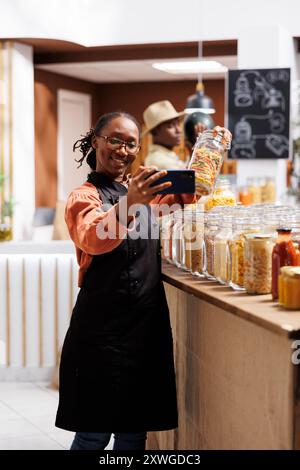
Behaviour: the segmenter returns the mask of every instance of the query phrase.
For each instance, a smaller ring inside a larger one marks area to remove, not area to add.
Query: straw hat
[[[183,116],[185,113],[184,111],[178,113],[170,101],[166,100],[153,103],[147,107],[143,114],[143,117],[146,128],[143,134],[145,134],[155,128],[160,124],[167,121]]]

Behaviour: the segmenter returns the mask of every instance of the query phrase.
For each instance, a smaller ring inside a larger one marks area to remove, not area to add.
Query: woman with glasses
[[[144,450],[147,431],[167,430],[177,427],[177,410],[172,338],[168,309],[161,277],[160,245],[157,224],[151,209],[151,203],[181,204],[194,202],[194,195],[175,195],[154,196],[157,191],[169,187],[172,183],[166,182],[153,188],[153,184],[168,172],[141,166],[130,179],[126,175],[140,148],[140,127],[133,117],[125,113],[112,113],[101,116],[95,127],[73,145],[82,152],[79,164],[85,159],[92,170],[86,182],[72,192],[68,198],[66,210],[66,223],[75,246],[79,265],[79,292],[63,347],[60,368],[60,397],[55,426],[76,432],[71,450],[100,450],[106,447],[113,432],[115,438],[114,450]]]

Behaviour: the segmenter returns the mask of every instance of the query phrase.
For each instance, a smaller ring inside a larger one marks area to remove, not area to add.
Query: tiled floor
[[[46,384],[42,383],[16,382],[0,382],[0,450],[58,450],[69,449],[73,439],[74,433],[55,428],[54,423],[58,400],[58,392]],[[109,449],[112,445],[112,441],[108,447]]]

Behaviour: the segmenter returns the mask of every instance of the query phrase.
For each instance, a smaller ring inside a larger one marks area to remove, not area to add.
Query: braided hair
[[[98,136],[103,128],[111,121],[116,118],[120,117],[124,117],[134,122],[138,129],[140,138],[141,133],[141,129],[139,124],[137,120],[131,115],[125,112],[119,111],[115,112],[112,112],[102,115],[98,120],[94,128],[92,128],[80,139],[75,142],[73,146],[73,153],[77,148],[82,154],[82,158],[74,160],[79,163],[78,168],[82,166],[84,160],[85,158],[87,163],[92,170],[96,170],[96,151],[92,145],[93,137]]]

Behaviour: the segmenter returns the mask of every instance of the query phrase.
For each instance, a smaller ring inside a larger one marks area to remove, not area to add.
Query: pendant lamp
[[[200,72],[198,75],[198,82],[196,86],[196,93],[188,97],[186,106],[184,111],[187,113],[199,112],[207,114],[211,114],[215,113],[215,110],[213,100],[209,96],[205,95],[204,90],[204,86],[202,80],[202,75]],[[203,42],[199,41],[198,46],[198,58],[201,59],[202,57],[202,43]]]

